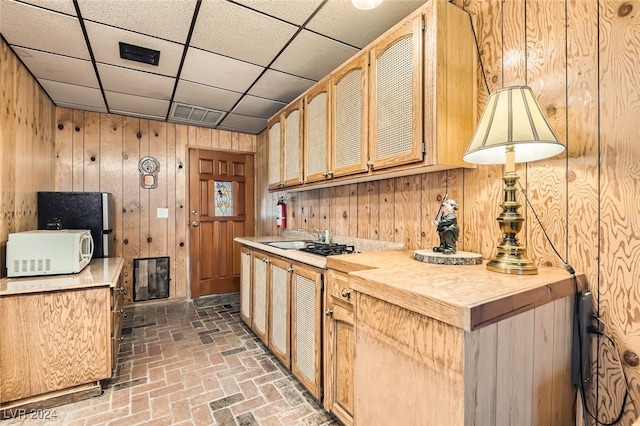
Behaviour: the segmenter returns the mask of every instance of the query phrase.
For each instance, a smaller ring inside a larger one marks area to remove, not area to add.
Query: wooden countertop
[[[583,290],[587,288],[586,276],[576,273],[576,280],[563,269],[540,268],[538,275],[515,275],[498,273],[487,270],[485,265],[434,265],[417,261],[412,258],[413,250],[399,250],[383,252],[351,254],[327,259],[327,268],[349,273],[349,282],[352,289],[457,327],[469,331],[491,324]]]
[[[83,270],[76,274],[43,276],[16,278],[6,278],[0,279],[0,297],[5,296],[42,292],[109,286],[107,287],[114,287],[118,282],[123,266],[123,258],[115,257],[117,258],[97,258],[92,260]]]

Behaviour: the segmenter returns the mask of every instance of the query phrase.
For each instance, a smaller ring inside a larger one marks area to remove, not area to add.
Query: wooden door
[[[190,282],[191,298],[197,298],[204,295],[226,293],[239,291],[241,266],[240,259],[240,245],[232,241],[236,237],[253,235],[253,156],[233,153],[194,149],[189,150],[189,190],[190,204],[189,208],[190,228]]]

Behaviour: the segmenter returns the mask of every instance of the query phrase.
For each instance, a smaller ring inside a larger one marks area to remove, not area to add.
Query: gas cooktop
[[[310,242],[305,245],[305,248],[300,248],[299,250],[314,254],[325,256],[343,254],[356,253],[353,245],[349,245],[333,243]]]

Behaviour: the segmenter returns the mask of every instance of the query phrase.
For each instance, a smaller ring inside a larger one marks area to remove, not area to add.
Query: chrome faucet
[[[318,241],[328,244],[330,243],[330,239],[331,239],[329,230],[327,229],[320,230],[313,226],[312,227],[317,234]]]

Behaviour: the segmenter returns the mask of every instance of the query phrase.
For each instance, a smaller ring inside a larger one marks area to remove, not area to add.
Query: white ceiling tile
[[[234,131],[242,131],[252,133],[258,133],[267,127],[267,119],[244,116],[236,114],[228,114],[217,128],[221,129]]]
[[[79,8],[83,19],[90,20],[149,35],[185,44],[187,38],[196,5],[196,0],[142,0],[128,1],[120,0],[114,1],[78,0]]]
[[[87,60],[80,59],[48,53],[30,49],[14,47],[16,53],[36,78],[78,85],[88,87],[99,88],[99,86],[92,63]]]
[[[253,83],[263,70],[263,68],[255,65],[200,50],[199,49],[189,48],[181,74],[181,78],[194,82],[238,92],[245,92]]]
[[[170,100],[173,92],[174,84],[175,79],[165,76],[124,68],[101,64],[96,64],[104,90],[107,91],[126,93],[157,99]]]
[[[426,0],[386,0],[377,8],[370,10],[360,10],[355,8],[349,0],[329,0],[325,5],[311,20],[306,27],[311,30],[323,34],[335,39],[359,48],[363,48],[372,41],[423,4]]]
[[[1,0],[0,5],[0,13],[3,17],[0,21],[0,31],[4,37],[10,44],[83,59],[90,59],[84,36],[77,18],[32,6],[8,0]]]
[[[359,50],[328,38],[305,30],[300,33],[278,58],[272,66],[274,69],[310,79],[320,80],[359,51]],[[307,60],[309,56],[309,52],[313,52],[313,60]]]
[[[294,76],[277,71],[271,70],[267,70],[265,73],[251,89],[248,93],[260,97],[285,102],[290,102],[315,83],[315,81]]]
[[[269,64],[295,33],[298,27],[283,22],[230,2],[222,1],[203,1],[191,40],[192,46],[222,55],[265,66]]]
[[[67,14],[74,16],[77,16],[75,8],[72,0],[58,0],[54,1],[48,0],[21,0],[21,2],[26,3]]]
[[[222,111],[229,111],[242,95],[241,93],[231,91],[195,83],[183,80],[180,80],[175,94],[174,101],[195,106],[200,106],[211,109]]]
[[[110,111],[115,112],[121,112],[142,114],[146,116],[151,116],[165,118],[169,108],[170,102],[165,100],[154,99],[114,92],[105,92]]]
[[[38,81],[53,101],[57,104],[58,102],[89,106],[97,108],[105,108],[105,106],[101,91],[99,89],[79,86],[49,80],[39,79]]]
[[[87,22],[86,27],[88,35],[96,61],[108,64],[129,68],[170,76],[175,76],[178,71],[184,49],[183,45],[152,37],[91,22]],[[156,66],[120,58],[119,42],[122,42],[146,48],[160,51],[159,64]]]
[[[245,95],[234,109],[234,113],[249,116],[265,118],[269,118],[286,106],[285,103],[257,97]]]
[[[236,0],[236,2],[269,15],[297,25],[303,24],[312,14],[322,2],[322,0],[306,0],[302,1],[282,0]]]

